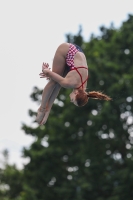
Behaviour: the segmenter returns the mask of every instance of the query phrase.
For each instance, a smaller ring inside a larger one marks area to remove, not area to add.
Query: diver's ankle
[[[47,109],[43,107],[41,106],[40,106],[39,110],[42,112],[46,110]]]

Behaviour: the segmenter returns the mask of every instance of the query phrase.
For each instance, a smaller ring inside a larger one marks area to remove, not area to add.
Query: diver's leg
[[[44,117],[46,110],[46,106],[48,105],[49,99],[53,92],[55,88],[57,83],[55,81],[51,80],[50,80],[48,84],[45,87],[43,91],[41,105],[39,109],[38,108],[38,112],[36,120],[39,124],[41,123]],[[65,55],[61,51],[59,47],[56,52],[54,58],[52,67],[52,71],[62,76],[63,76],[63,74],[65,70],[66,65],[65,64],[66,60],[65,62]],[[54,96],[56,96],[58,95],[57,89],[56,91],[57,95],[55,93]],[[65,48],[66,54],[68,49],[65,46],[66,50]],[[52,101],[54,102],[54,97],[52,97]],[[51,106],[52,108],[52,105]]]
[[[45,114],[43,119],[41,123],[41,125],[46,123],[46,122],[48,118],[52,107],[55,100],[58,95],[61,88],[62,87],[58,84],[57,84],[52,93],[48,102],[47,106],[45,110]]]
[[[61,88],[61,86],[57,83],[50,97],[47,105],[45,111],[45,115],[41,123],[41,124],[45,124],[48,118],[50,112],[53,104],[55,100],[58,95]],[[65,70],[63,76],[64,77],[67,75],[68,71],[67,67],[65,67]]]
[[[45,87],[43,91],[42,96],[41,106],[39,107],[36,119],[36,121],[40,124],[44,117],[47,107],[47,105],[51,95],[52,95],[52,93],[55,88],[57,83],[52,80],[50,80]]]

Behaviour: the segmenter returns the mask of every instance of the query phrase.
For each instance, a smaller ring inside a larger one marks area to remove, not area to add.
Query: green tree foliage
[[[23,184],[23,170],[18,170],[16,166],[14,165],[10,165],[8,162],[8,156],[9,158],[8,151],[6,150],[3,151],[4,160],[1,164],[3,163],[3,165],[0,169],[0,200],[21,200],[20,193],[22,192]]]
[[[90,77],[88,83],[88,91],[97,90],[105,92],[114,99],[110,102],[95,100],[90,100],[86,106],[79,108],[70,103],[69,96],[70,90],[62,89],[53,107],[48,120],[45,126],[37,126],[37,128],[33,128],[23,124],[23,129],[25,133],[33,136],[35,140],[29,148],[23,150],[24,156],[30,158],[30,162],[24,166],[24,191],[22,197],[23,200],[52,200],[54,199],[63,200],[132,200],[133,198],[133,152],[132,148],[133,140],[133,105],[132,107],[133,96],[133,36],[132,32],[133,28],[133,16],[129,15],[128,20],[123,23],[119,29],[115,29],[111,24],[110,28],[100,27],[101,33],[99,36],[92,36],[89,42],[83,41],[81,28],[77,36],[67,35],[67,40],[82,46],[86,56],[89,68]],[[42,91],[35,87],[31,96],[32,100],[38,103],[40,100]],[[29,115],[34,118],[36,113],[30,110]]]

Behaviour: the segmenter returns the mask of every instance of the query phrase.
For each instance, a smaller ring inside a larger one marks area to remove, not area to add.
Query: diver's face
[[[74,105],[78,106],[77,103],[76,99],[77,91],[72,91],[74,92],[70,93],[69,97],[70,95],[70,103],[71,101]]]

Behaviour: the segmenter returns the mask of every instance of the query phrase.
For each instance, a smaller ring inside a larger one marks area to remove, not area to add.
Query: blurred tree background
[[[90,77],[88,83],[88,91],[96,90],[104,92],[113,98],[113,101],[108,102],[97,100],[90,100],[86,106],[79,108],[70,103],[69,96],[70,90],[61,89],[60,93],[54,104],[48,120],[45,126],[30,127],[23,123],[22,129],[25,133],[32,135],[35,139],[31,146],[23,149],[23,156],[30,159],[29,163],[24,166],[23,170],[19,170],[14,166],[10,166],[7,162],[0,170],[0,200],[52,200],[54,199],[63,200],[132,200],[133,198],[133,114],[133,36],[132,32],[133,28],[133,16],[129,15],[128,20],[124,22],[119,29],[115,29],[112,24],[110,28],[100,27],[101,32],[99,36],[91,35],[89,42],[84,41],[82,34],[82,27],[80,27],[77,35],[66,34],[66,41],[75,43],[82,47],[86,56],[89,68]],[[42,92],[39,88],[34,87],[31,99],[39,105]],[[29,109],[29,114],[34,123],[36,113]]]

